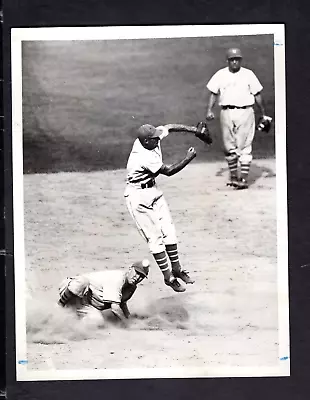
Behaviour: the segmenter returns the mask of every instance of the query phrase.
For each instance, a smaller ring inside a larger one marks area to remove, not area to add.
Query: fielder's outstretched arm
[[[168,132],[183,132],[196,133],[197,129],[196,127],[192,126],[185,125],[181,124],[168,124],[163,126],[170,131]]]

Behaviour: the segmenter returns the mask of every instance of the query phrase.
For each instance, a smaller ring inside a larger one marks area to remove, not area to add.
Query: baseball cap
[[[145,124],[141,126],[140,127],[138,130],[138,135],[139,139],[152,138],[160,137],[161,133],[161,131],[156,129],[153,125],[147,124]]]
[[[230,48],[229,50],[228,48],[227,55],[227,59],[234,58],[242,58],[242,54],[240,49],[238,48]]]
[[[149,272],[149,268],[150,264],[149,260],[145,259],[144,260],[136,262],[131,266],[137,271],[135,272],[137,272],[141,274],[146,278],[147,278]]]

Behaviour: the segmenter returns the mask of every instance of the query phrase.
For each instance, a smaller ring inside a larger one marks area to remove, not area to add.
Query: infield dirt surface
[[[214,366],[275,366],[278,360],[276,233],[275,186],[275,164],[273,160],[261,160],[254,162],[251,188],[246,191],[236,191],[225,187],[226,172],[221,176],[215,176],[225,168],[225,163],[193,164],[173,178],[158,178],[159,185],[163,189],[173,215],[179,238],[180,256],[184,267],[188,269],[196,281],[194,285],[188,285],[185,293],[177,294],[164,285],[160,271],[149,255],[147,246],[137,232],[128,214],[123,198],[125,170],[85,173],[42,174],[25,176],[25,192],[26,244],[28,256],[27,281],[33,297],[28,304],[28,369],[97,369],[187,367],[202,367],[206,371]],[[84,330],[72,315],[68,316],[56,307],[58,284],[65,277],[93,270],[123,268],[146,256],[152,261],[149,279],[142,283],[128,305],[134,316],[131,326],[125,330],[109,324],[100,329]],[[40,232],[35,228],[40,219]]]

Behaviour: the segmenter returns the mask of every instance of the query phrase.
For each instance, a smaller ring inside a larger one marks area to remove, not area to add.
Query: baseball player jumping
[[[110,308],[112,312],[125,326],[126,320],[131,316],[126,302],[132,297],[136,290],[139,283],[148,276],[150,263],[147,259],[135,263],[130,266],[128,271],[118,270],[109,270],[89,273],[67,278],[62,282],[59,288],[59,299],[58,304],[63,307],[69,307],[75,310],[79,316],[85,317],[89,309],[95,309],[101,312]]]
[[[175,228],[168,206],[164,198],[163,193],[156,185],[155,178],[160,174],[171,176],[179,172],[197,156],[194,148],[189,148],[186,157],[182,160],[170,166],[163,164],[162,153],[160,143],[162,139],[168,136],[169,132],[187,132],[196,133],[198,128],[177,124],[171,124],[155,127],[146,123],[138,129],[138,137],[135,141],[127,163],[127,177],[125,195],[126,203],[130,214],[135,222],[139,232],[148,244],[149,249],[153,256],[163,275],[165,284],[169,286],[176,292],[185,292],[185,287],[181,285],[177,278],[179,278],[187,284],[194,282],[186,271],[182,269],[178,255],[177,240]],[[171,269],[168,262],[168,257],[171,263]]]
[[[248,189],[248,176],[252,159],[252,144],[255,132],[255,119],[253,106],[256,101],[263,118],[271,118],[265,115],[265,111],[261,94],[263,88],[256,76],[251,70],[241,67],[242,57],[240,49],[236,48],[230,48],[227,52],[227,59],[228,67],[223,68],[216,72],[207,84],[207,88],[211,92],[207,108],[207,120],[214,119],[213,107],[218,97],[218,103],[221,108],[220,117],[220,122],[223,139],[224,150],[230,173],[230,179],[227,184],[237,189]],[[239,162],[241,166],[241,173],[239,177],[238,173],[238,166]]]

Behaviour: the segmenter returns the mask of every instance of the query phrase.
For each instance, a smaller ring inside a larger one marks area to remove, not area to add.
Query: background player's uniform
[[[138,138],[135,141],[127,163],[127,178],[125,194],[126,204],[129,211],[140,233],[148,244],[150,250],[153,254],[165,251],[165,245],[169,244],[173,244],[177,242],[175,229],[168,206],[164,198],[163,193],[157,186],[155,180],[163,164],[161,147],[159,141],[158,146],[153,150],[144,149]],[[156,128],[162,130],[160,141],[169,134],[169,130],[161,126]]]
[[[252,144],[255,133],[255,118],[253,106],[255,102],[255,97],[263,88],[258,79],[252,71],[246,68],[241,67],[238,72],[230,72],[228,66],[217,71],[210,80],[207,85],[207,89],[218,96],[218,103],[221,108],[220,117],[220,122],[223,139],[224,150],[230,171],[233,176],[237,173],[238,158],[241,164],[241,174],[245,175],[249,172],[250,164],[252,160]]]

